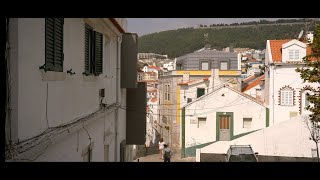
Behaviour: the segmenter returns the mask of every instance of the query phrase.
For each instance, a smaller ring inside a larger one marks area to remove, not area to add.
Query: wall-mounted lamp
[[[220,96],[224,97],[226,95],[224,93]]]
[[[76,73],[71,71],[73,70],[71,69],[66,72],[71,75],[77,74]]]

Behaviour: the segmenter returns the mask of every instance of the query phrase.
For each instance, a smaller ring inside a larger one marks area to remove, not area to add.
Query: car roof
[[[253,150],[252,150],[251,146],[247,145],[235,145],[237,146],[232,145],[231,147],[230,145],[230,152],[231,150],[230,155],[248,154],[254,154]]]

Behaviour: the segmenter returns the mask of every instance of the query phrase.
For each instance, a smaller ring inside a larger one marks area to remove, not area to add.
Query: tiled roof
[[[258,77],[260,76],[256,74],[254,74],[248,77],[241,82],[246,83],[247,83],[253,80]]]
[[[205,98],[214,92],[222,88],[227,88],[251,100],[262,106],[264,106],[264,103],[256,98],[253,97],[237,90],[233,88],[228,85],[221,85],[221,86],[206,94],[187,104],[182,107],[186,107],[193,103]]]
[[[157,69],[155,70],[160,70],[160,68],[156,66],[148,66],[148,68]]]
[[[157,97],[153,97],[151,100],[151,102],[156,102],[157,101]]]
[[[272,57],[273,62],[282,62],[282,45],[292,40],[293,39],[287,39],[285,40],[270,40],[270,45]],[[311,54],[312,50],[310,45],[307,45],[306,54],[309,55]],[[316,58],[312,58],[309,60],[313,61],[317,59]]]
[[[273,62],[281,62],[282,60],[282,44],[284,44],[290,41],[291,41],[291,39],[288,39],[284,40],[270,40],[270,46],[272,57]]]
[[[265,80],[265,75],[263,75],[257,78],[251,82],[245,87],[242,89],[242,92],[244,92],[258,85],[264,80]]]

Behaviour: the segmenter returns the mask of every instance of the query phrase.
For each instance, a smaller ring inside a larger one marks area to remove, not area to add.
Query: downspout
[[[117,36],[117,57],[116,74],[116,103],[119,107],[120,102],[119,97],[119,91],[121,91],[121,89],[119,85],[120,69],[120,47],[121,41],[122,41],[120,36]],[[114,122],[115,130],[115,162],[117,162],[118,153],[118,128],[119,114],[119,109],[118,107],[115,111],[115,124]],[[120,94],[121,96],[121,93]]]
[[[274,94],[275,96],[274,91],[274,78],[275,80],[274,74],[276,67],[275,63],[274,65],[273,72],[273,97],[272,95],[273,99],[273,106],[272,110],[273,114],[273,126],[274,124],[274,103],[275,105],[274,98],[275,100]]]

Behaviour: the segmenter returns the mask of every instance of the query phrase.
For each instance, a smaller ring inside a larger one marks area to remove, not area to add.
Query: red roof
[[[155,70],[160,70],[160,68],[156,66],[148,66],[148,68],[157,69]]]
[[[282,45],[290,41],[291,41],[291,39],[288,39],[284,40],[270,40],[270,46],[272,57],[273,62],[282,62]],[[312,50],[311,51],[311,46],[309,45],[307,45],[306,54],[309,55],[311,54]],[[313,61],[317,59],[315,58],[311,58],[312,59],[309,59]]]
[[[156,102],[157,101],[157,97],[153,97],[151,100],[151,102]]]
[[[284,44],[290,41],[291,41],[291,39],[287,39],[285,40],[270,40],[270,46],[272,57],[273,62],[282,62],[282,44]]]
[[[241,92],[244,92],[258,85],[264,80],[265,80],[265,75],[263,75],[259,77],[254,80],[241,90],[243,91]]]

